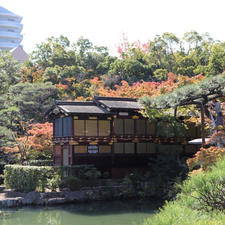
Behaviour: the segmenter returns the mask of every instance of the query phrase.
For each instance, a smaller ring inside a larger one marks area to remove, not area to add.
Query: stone
[[[46,199],[45,204],[48,205],[52,205],[63,204],[67,203],[66,199],[64,198],[49,198],[51,199]]]
[[[74,201],[84,201],[86,196],[85,197],[85,192],[83,191],[75,191],[73,192],[67,192],[65,195],[65,199],[66,197],[67,201],[71,202]]]
[[[40,193],[38,192],[32,191],[34,192],[30,192],[27,194],[25,196],[22,200],[22,204],[25,205],[29,205],[36,204],[36,205],[40,204]]]
[[[20,206],[22,202],[23,198],[21,197],[16,197],[14,198],[8,198],[0,201],[0,206],[3,207],[7,207],[7,208]]]

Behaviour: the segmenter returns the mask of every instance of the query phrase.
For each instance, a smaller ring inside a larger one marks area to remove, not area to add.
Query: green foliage
[[[201,104],[205,105],[210,97],[214,97],[216,96],[221,97],[225,91],[225,75],[221,73],[221,75],[210,77],[199,82],[194,84],[186,85],[176,89],[172,92],[165,94],[152,98],[146,96],[139,101],[145,106],[145,110],[144,114],[150,118],[150,120],[155,120],[160,119],[171,122],[177,120],[172,114],[169,108],[176,109],[179,105],[179,109],[185,108],[188,105],[196,105],[200,106]]]
[[[53,164],[53,160],[28,160],[26,164],[30,166],[52,166]]]
[[[28,120],[33,119],[37,122],[39,122],[43,121],[43,115],[50,107],[53,104],[56,97],[57,91],[55,87],[52,84],[48,83],[37,83],[33,84],[27,83],[20,83],[18,84],[10,87],[8,95],[12,96],[11,103],[11,104],[16,105],[19,110],[18,114],[17,112],[17,118],[21,117],[21,120]]]
[[[6,165],[4,171],[4,183],[6,187],[6,188],[10,188],[16,190],[14,191],[28,192],[37,190],[42,191],[44,191],[47,186],[48,188],[48,179],[52,179],[53,178],[55,174],[54,169],[53,167],[46,167],[30,166],[10,165]]]
[[[153,76],[157,79],[155,80],[160,80],[160,81],[168,79],[167,78],[168,74],[168,70],[167,69],[163,69],[159,68],[161,69],[156,69]]]
[[[120,193],[120,197],[126,198],[133,197],[137,197],[141,198],[152,197],[160,199],[160,200],[171,199],[177,194],[178,190],[174,188],[176,183],[180,183],[186,178],[188,170],[185,162],[180,162],[183,160],[178,159],[178,156],[171,155],[167,155],[159,155],[155,158],[151,158],[149,161],[149,165],[152,169],[148,172],[144,174],[139,171],[135,170],[131,173],[129,175],[125,176],[122,182],[122,186],[123,188]]]
[[[88,165],[82,164],[84,165],[80,165],[64,166],[56,166],[54,167],[62,177],[66,174],[68,176],[73,176],[81,178],[85,176],[83,175],[90,170],[95,170],[94,166],[92,165]]]
[[[181,192],[174,201],[166,202],[165,206],[161,209],[159,213],[145,221],[143,225],[177,225],[179,224],[190,225],[194,224],[199,225],[221,225],[225,223],[224,206],[224,193],[225,173],[224,169],[225,163],[224,159],[217,162],[215,166],[213,166],[211,170],[206,172],[200,172],[191,176],[180,186]]]
[[[34,190],[41,191],[45,191],[46,189],[55,190],[59,187],[66,187],[72,190],[76,189],[81,186],[95,186],[101,174],[98,170],[91,165],[70,166],[66,167],[41,166],[32,166],[10,165],[6,165],[4,171],[4,182],[6,187],[18,191],[25,192],[36,191]],[[42,163],[37,161],[33,164]]]
[[[163,121],[163,120],[157,122],[157,129],[156,127],[157,132],[157,136],[161,137],[165,137],[169,138],[174,137],[184,137],[185,135],[186,130],[185,126],[182,121],[174,120],[171,118],[168,123],[168,119],[167,121]]]
[[[81,184],[82,184],[80,179],[76,177],[72,176],[68,176],[68,177],[63,178],[60,183],[59,185],[60,189],[66,188],[70,188],[68,189],[72,191],[79,190],[81,186]]]

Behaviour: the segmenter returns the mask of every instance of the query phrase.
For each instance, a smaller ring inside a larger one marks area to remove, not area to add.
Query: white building
[[[23,27],[21,23],[22,17],[13,13],[6,9],[0,6],[0,49],[5,50],[10,50],[19,46],[23,38],[23,37],[21,34],[22,29]]]

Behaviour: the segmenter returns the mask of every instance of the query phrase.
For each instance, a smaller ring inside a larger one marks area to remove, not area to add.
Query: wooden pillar
[[[73,145],[69,145],[69,150],[68,159],[69,165],[72,165],[73,161]]]
[[[202,145],[203,147],[205,144],[205,117],[204,116],[205,112],[203,104],[201,104],[201,131]]]

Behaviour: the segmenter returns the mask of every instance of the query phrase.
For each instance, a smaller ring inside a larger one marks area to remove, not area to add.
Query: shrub
[[[4,183],[7,188],[13,189],[17,191],[25,192],[34,191],[43,191],[47,188],[51,190],[55,190],[59,187],[59,183],[63,187],[67,187],[66,184],[72,190],[84,185],[87,186],[92,186],[97,184],[97,180],[101,175],[99,171],[91,165],[69,166],[64,167],[42,166],[33,166],[11,165],[6,165],[4,172]]]
[[[194,157],[187,160],[187,164],[190,170],[191,170],[197,167],[201,167],[203,170],[207,170],[208,169],[213,165],[220,159],[225,155],[225,153],[224,148],[220,148],[213,146],[208,147],[210,148],[200,148],[200,149],[194,156]]]
[[[54,168],[52,167],[47,167],[41,166],[43,167],[33,166],[32,166],[10,165],[6,165],[4,171],[4,183],[6,187],[6,188],[10,188],[16,190],[14,191],[28,192],[37,190],[42,191],[46,188],[48,183],[48,179],[50,179],[55,175]]]
[[[0,174],[3,174],[3,171],[6,164],[6,162],[2,161],[0,161]]]
[[[54,167],[57,172],[62,178],[64,177],[71,176],[79,178],[79,179],[89,181],[93,179],[96,179],[96,174],[94,173],[98,173],[97,176],[98,178],[100,172],[92,165],[74,165],[72,166],[58,166]]]
[[[73,176],[70,176],[63,178],[60,183],[59,185],[60,189],[64,188],[68,188],[72,191],[77,190],[79,190],[81,186],[81,180],[78,178]]]
[[[0,185],[4,183],[4,175],[2,174],[0,174]]]
[[[30,160],[26,162],[26,165],[33,166],[53,166],[53,160]]]
[[[202,172],[190,176],[181,186],[181,193],[177,195],[176,200],[174,201],[166,202],[165,206],[162,208],[158,214],[156,214],[144,222],[144,225],[193,225],[191,224],[200,225],[221,225],[225,224],[225,216],[224,212],[225,206],[224,202],[225,190],[225,158],[217,162],[214,166],[212,166],[210,171]]]

